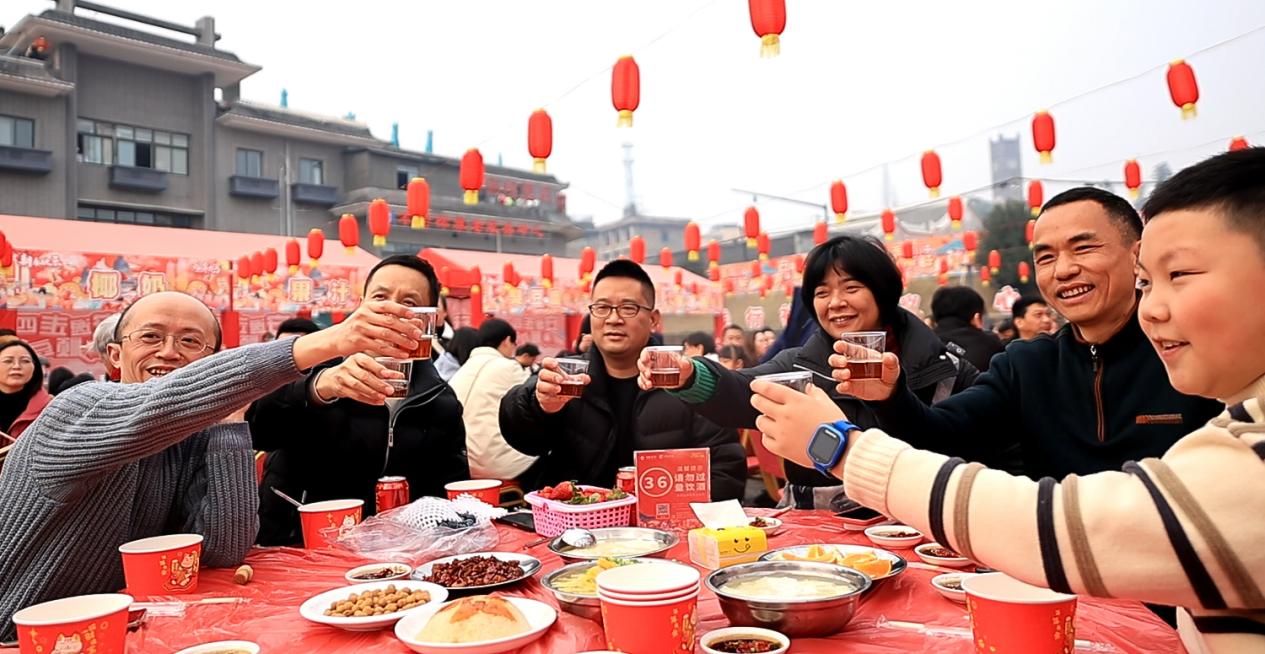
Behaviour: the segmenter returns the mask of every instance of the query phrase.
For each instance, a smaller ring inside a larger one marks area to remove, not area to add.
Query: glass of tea
[[[650,353],[650,378],[652,386],[657,387],[675,388],[680,385],[681,369],[683,363],[682,346],[651,346],[644,349]]]
[[[581,376],[586,374],[589,366],[589,361],[585,359],[565,358],[556,360],[564,379],[560,382],[561,390],[559,394],[563,396],[581,396],[586,383]]]
[[[812,373],[808,371],[794,371],[789,372],[756,376],[755,379],[771,382],[786,386],[801,393],[808,393],[808,388],[812,383]]]
[[[882,365],[882,358],[885,351],[886,332],[849,332],[842,335],[839,340],[846,345],[844,354],[847,358],[847,368],[851,371],[850,380],[878,379],[881,375]]]
[[[423,333],[416,350],[410,353],[410,359],[430,359],[437,328],[437,307],[410,307],[411,320]]]

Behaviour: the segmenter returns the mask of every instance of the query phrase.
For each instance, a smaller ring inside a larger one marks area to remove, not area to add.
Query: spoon
[[[573,548],[581,549],[591,547],[596,543],[596,539],[590,531],[578,528],[569,528],[564,531],[561,536],[562,542]]]
[[[302,508],[302,504],[277,488],[273,487],[272,492],[297,508]]]

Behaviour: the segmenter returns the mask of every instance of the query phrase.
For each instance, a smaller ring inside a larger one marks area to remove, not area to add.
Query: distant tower
[[[633,144],[625,142],[622,146],[624,153],[625,186],[626,202],[624,209],[624,216],[632,216],[637,214],[636,200],[633,177],[633,165],[634,161],[632,153]]]
[[[1000,203],[1008,201],[1024,201],[1024,189],[1019,135],[1009,138],[1000,136],[990,141],[990,155],[994,201]]]

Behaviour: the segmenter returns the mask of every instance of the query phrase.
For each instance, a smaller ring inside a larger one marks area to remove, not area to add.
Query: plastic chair
[[[784,469],[784,460],[773,454],[763,446],[762,434],[751,429],[749,442],[759,463],[760,473],[769,496],[775,501],[780,501],[782,493],[781,489],[786,480]]]

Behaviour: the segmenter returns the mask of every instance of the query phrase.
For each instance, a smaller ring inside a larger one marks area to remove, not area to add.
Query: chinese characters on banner
[[[104,368],[92,345],[93,332],[99,322],[113,313],[112,311],[85,311],[47,309],[36,311],[17,311],[15,329],[33,348],[40,357],[48,359],[52,368],[63,366],[76,373],[87,371],[98,377],[104,373]]]
[[[542,352],[549,355],[567,349],[566,336],[566,320],[565,315],[560,313],[526,313],[519,315],[504,316],[515,328],[517,332],[517,341],[519,345],[530,343],[536,344]]]
[[[706,448],[635,451],[638,526],[668,530],[685,531],[702,526],[689,504],[696,502],[710,502],[710,451]]]

